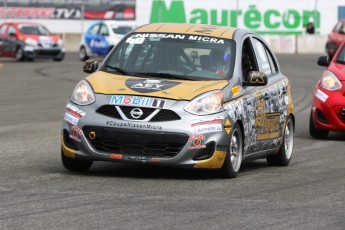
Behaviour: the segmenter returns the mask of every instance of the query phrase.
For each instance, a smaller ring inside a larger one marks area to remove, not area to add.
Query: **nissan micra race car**
[[[345,131],[345,104],[344,100],[345,90],[345,41],[343,41],[338,50],[332,59],[328,56],[322,56],[318,58],[318,65],[327,67],[324,71],[320,79],[317,83],[315,89],[309,123],[309,129],[310,135],[316,138],[326,138],[330,131]]]
[[[266,43],[256,33],[234,28],[203,25],[183,24],[150,24],[142,26],[126,36],[109,54],[99,67],[96,61],[89,60],[85,63],[84,71],[91,74],[77,84],[71,97],[67,102],[62,131],[62,162],[65,168],[74,171],[87,171],[91,166],[93,161],[106,161],[165,165],[207,169],[218,169],[221,176],[227,178],[236,177],[244,160],[266,158],[269,165],[285,166],[289,164],[293,152],[294,110],[288,79],[281,73],[276,57]]]

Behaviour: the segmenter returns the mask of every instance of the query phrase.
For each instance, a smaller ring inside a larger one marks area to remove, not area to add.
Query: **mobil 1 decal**
[[[180,82],[176,82],[164,80],[148,79],[137,79],[131,78],[127,80],[126,81],[125,83],[127,87],[137,92],[144,93],[149,93],[156,92],[168,89],[180,84]]]

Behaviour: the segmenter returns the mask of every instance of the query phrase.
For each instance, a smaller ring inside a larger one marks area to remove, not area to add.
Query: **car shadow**
[[[193,169],[181,168],[165,166],[151,165],[137,164],[115,163],[105,162],[94,162],[94,163],[90,170],[84,173],[72,172],[65,170],[65,174],[73,174],[81,176],[94,177],[115,177],[122,178],[145,179],[163,179],[186,180],[206,180],[223,179],[220,175],[219,170],[197,169]],[[238,177],[241,177],[241,174],[246,174],[249,172],[254,171],[261,168],[269,168],[268,164],[264,161],[259,160],[257,161],[243,162]]]

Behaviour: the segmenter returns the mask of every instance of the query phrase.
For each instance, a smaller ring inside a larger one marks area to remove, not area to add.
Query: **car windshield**
[[[345,64],[345,45],[343,45],[340,52],[339,53],[338,58],[337,56],[336,62],[341,64]]]
[[[33,35],[50,35],[50,33],[45,27],[38,25],[18,25],[19,29],[22,34]]]
[[[101,70],[112,73],[121,74],[125,73],[129,75],[158,77],[163,78],[171,78],[191,80],[214,80],[227,79],[231,77],[233,70],[235,55],[235,44],[234,40],[205,36],[182,34],[141,33],[133,33],[123,40],[109,56]]]
[[[115,34],[127,35],[125,34],[129,33],[132,29],[132,28],[127,26],[119,26],[121,27],[113,28],[112,29]]]

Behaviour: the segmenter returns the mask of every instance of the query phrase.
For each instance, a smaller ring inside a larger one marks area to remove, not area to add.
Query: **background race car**
[[[38,23],[26,22],[7,22],[0,25],[0,57],[10,57],[14,58],[18,61],[29,60],[31,61],[37,58],[51,58],[55,61],[61,61],[64,59],[65,51],[64,47],[63,42],[57,35],[51,33],[47,28],[42,25]]]
[[[133,25],[125,24],[118,24],[121,22],[111,21],[100,21],[91,25],[83,35],[82,34],[79,55],[80,60],[84,61],[93,56],[99,56],[103,57],[107,55],[112,48],[128,33],[135,27]]]
[[[323,56],[319,57],[318,64],[327,67],[323,73],[321,78],[317,83],[315,90],[310,118],[310,126],[309,124],[310,135],[316,138],[326,138],[330,131],[345,131],[345,104],[344,100],[345,90],[345,42],[344,40],[334,57],[331,60],[329,56]]]

